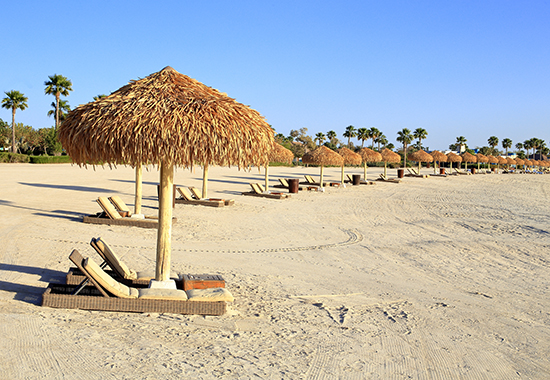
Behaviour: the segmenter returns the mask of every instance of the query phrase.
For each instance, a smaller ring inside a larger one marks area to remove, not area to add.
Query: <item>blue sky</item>
[[[16,114],[16,121],[38,128],[53,126],[54,120],[46,116],[54,97],[44,95],[44,82],[50,74],[61,74],[73,81],[73,91],[67,99],[72,107],[89,102],[97,94],[108,94],[126,84],[129,80],[142,78],[167,66],[220,90],[259,111],[278,132],[288,135],[290,130],[306,127],[310,135],[333,130],[341,136],[347,126],[379,128],[394,144],[399,129],[423,127],[429,133],[424,145],[432,149],[445,149],[461,135],[466,137],[470,147],[487,145],[487,137],[511,138],[514,144],[536,136],[550,143],[550,2],[546,1],[280,1],[86,1],[24,1],[3,3],[2,22],[4,37],[1,42],[3,58],[0,62],[0,91],[19,90],[29,98],[29,108]],[[11,122],[11,111],[0,109],[0,119]]]

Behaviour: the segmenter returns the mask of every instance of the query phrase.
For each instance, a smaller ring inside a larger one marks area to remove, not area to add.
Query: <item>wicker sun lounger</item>
[[[385,174],[380,174],[380,177],[376,180],[392,183],[400,183],[400,179],[389,178],[389,177],[383,175]]]
[[[250,185],[253,190],[254,191],[248,192],[243,192],[242,195],[251,196],[262,197],[272,199],[283,199],[290,198],[290,194],[279,193],[269,192],[265,192],[265,191],[262,185],[258,183],[251,183]]]
[[[311,175],[304,175],[306,182],[300,182],[300,184],[305,184],[311,186],[319,186],[321,185],[320,182],[316,182]],[[328,183],[324,182],[323,183],[323,187],[329,186],[328,185]]]
[[[140,271],[138,272],[128,268],[124,262],[120,260],[118,256],[105,241],[100,238],[92,238],[90,244],[96,251],[103,260],[103,262],[112,270],[106,271],[111,277],[124,284],[130,286],[148,286],[151,280],[155,279],[155,273],[152,271]],[[66,277],[66,284],[71,285],[78,285],[87,277],[76,267],[74,268],[70,268]],[[171,278],[177,281],[180,281],[177,274],[172,273]]]
[[[128,226],[132,226],[146,228],[158,228],[158,218],[153,216],[145,216],[144,219],[136,218],[129,216],[122,216],[120,212],[114,207],[107,197],[98,197],[97,202],[104,211],[94,215],[84,216],[83,221],[84,223]],[[173,223],[177,222],[177,218],[173,218]]]
[[[198,188],[192,187],[188,187],[195,199],[200,200],[204,200],[206,199],[202,198],[201,199],[202,195]],[[208,200],[217,201],[223,201],[225,206],[231,206],[235,204],[235,201],[232,199],[209,198]]]
[[[223,207],[225,204],[223,200],[219,199],[213,200],[215,199],[195,199],[191,193],[187,188],[182,188],[178,187],[177,190],[181,198],[176,198],[175,202],[178,204],[188,204],[205,206],[214,207]]]
[[[414,168],[407,168],[407,169],[409,173],[405,174],[405,176],[419,178],[429,178],[429,175],[425,175],[421,174]]]
[[[224,288],[205,289],[196,289],[186,292],[182,290],[164,289],[136,288],[128,287],[111,278],[92,259],[82,257],[77,250],[73,250],[69,258],[86,277],[92,286],[82,286],[50,284],[43,294],[42,301],[42,306],[60,308],[128,312],[144,312],[190,314],[211,315],[223,315],[226,310],[226,301],[232,301],[233,299],[230,293]]]

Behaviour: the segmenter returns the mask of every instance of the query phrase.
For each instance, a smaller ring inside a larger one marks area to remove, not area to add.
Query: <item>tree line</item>
[[[3,149],[10,148],[12,153],[36,154],[60,154],[62,149],[61,145],[57,137],[57,131],[60,124],[71,109],[67,101],[61,98],[61,96],[68,96],[70,91],[72,91],[72,82],[62,75],[54,74],[44,82],[46,95],[53,95],[56,101],[51,103],[53,110],[48,111],[48,116],[55,116],[55,126],[51,128],[43,128],[35,130],[31,127],[15,122],[16,110],[24,111],[28,106],[28,98],[22,93],[16,90],[6,91],[5,96],[1,102],[2,107],[12,111],[11,131],[8,123],[0,119],[0,143]]]
[[[275,140],[293,152],[296,157],[301,157],[306,153],[322,145],[334,150],[344,147],[357,151],[364,148],[365,141],[370,142],[370,149],[381,151],[384,147],[394,151],[395,147],[377,127],[355,129],[353,125],[349,125],[341,136],[348,141],[344,143],[338,139],[338,135],[332,129],[326,133],[320,132],[316,133],[314,137],[309,136],[307,127],[296,130],[291,130],[288,137],[280,133],[275,134]],[[402,147],[396,151],[404,156],[405,164],[407,154],[421,149],[430,150],[422,145],[428,134],[426,129],[420,127],[412,131],[407,128],[398,131],[395,141],[401,143]],[[545,155],[549,154],[549,149],[546,145],[545,141],[534,137],[523,142],[516,143],[514,153],[521,158],[529,157],[532,149],[531,157]],[[494,135],[488,138],[488,145],[478,148],[478,152],[487,155],[499,155],[504,154],[497,147],[500,139]],[[475,150],[468,148],[467,139],[463,136],[458,136],[455,143],[449,145],[450,150],[461,152],[466,150],[475,155]],[[503,138],[501,143],[507,157],[513,143],[510,138]],[[360,145],[355,145],[351,140],[356,138]]]

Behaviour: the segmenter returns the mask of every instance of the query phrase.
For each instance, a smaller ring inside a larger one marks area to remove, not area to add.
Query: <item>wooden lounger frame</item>
[[[252,187],[253,191],[249,192],[243,192],[242,195],[249,196],[253,196],[266,198],[273,199],[283,199],[290,198],[290,194],[276,193],[264,193],[262,190],[263,188],[261,184],[255,183],[251,183],[250,186]]]
[[[134,299],[114,297],[104,290],[84,268],[82,264],[84,259],[76,249],[70,254],[70,259],[87,278],[93,286],[85,286],[78,295],[70,295],[78,286],[70,285],[50,284],[43,294],[42,299],[42,306],[58,308],[126,312],[142,312],[188,314],[211,315],[221,315],[225,313],[226,309],[226,302],[218,302],[151,299]]]
[[[380,177],[376,180],[392,183],[400,183],[400,179],[388,178],[389,177],[382,175],[384,174],[380,174]]]
[[[193,198],[193,196],[189,190],[185,188],[178,187],[176,190],[180,195],[180,198],[176,198],[175,203],[180,204],[185,204],[198,205],[212,207],[223,207],[225,204],[223,200],[214,200],[210,199],[202,200]]]

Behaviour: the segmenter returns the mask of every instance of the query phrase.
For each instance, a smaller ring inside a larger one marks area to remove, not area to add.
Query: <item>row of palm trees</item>
[[[45,95],[55,95],[55,131],[57,131],[60,121],[60,112],[67,111],[68,113],[69,107],[67,101],[61,99],[60,96],[68,96],[70,91],[72,91],[72,81],[61,75],[55,74],[48,77],[48,80],[44,82],[45,88]],[[1,103],[3,108],[10,109],[12,112],[12,153],[16,153],[15,122],[15,115],[17,110],[25,110],[28,106],[27,102],[28,98],[22,93],[16,90],[14,90],[5,92],[6,97],[2,99]],[[53,112],[49,111],[47,116],[51,116]]]

